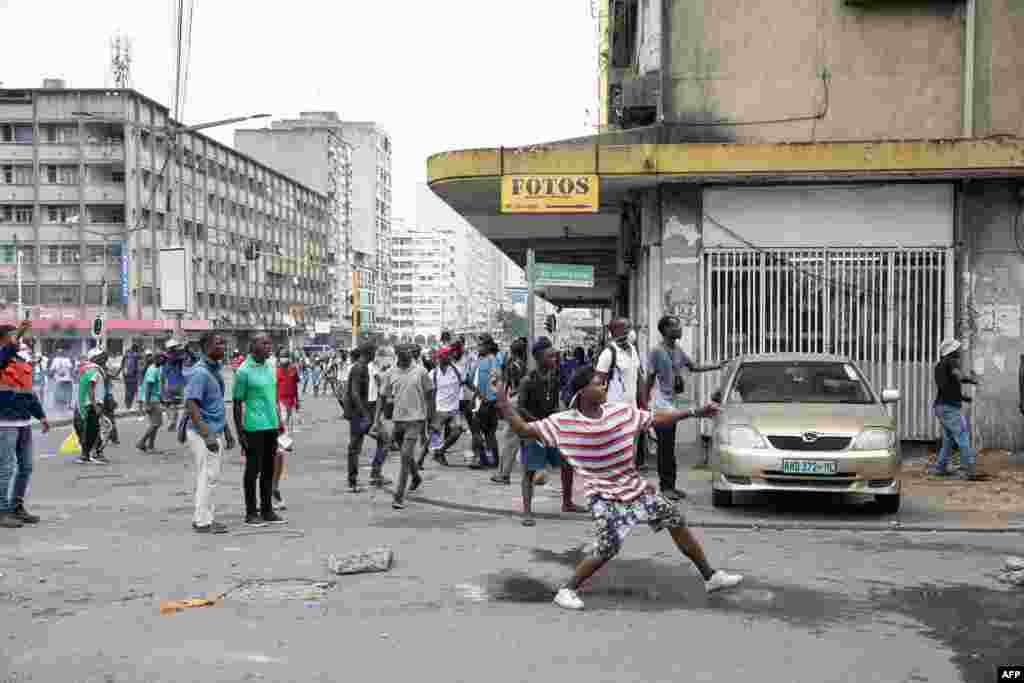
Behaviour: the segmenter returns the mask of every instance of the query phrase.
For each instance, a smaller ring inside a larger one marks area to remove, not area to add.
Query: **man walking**
[[[558,411],[560,387],[558,367],[558,354],[547,337],[539,337],[531,350],[538,366],[522,382],[518,395],[518,413],[524,419],[531,422],[545,419]],[[524,512],[522,526],[532,527],[536,524],[532,511],[532,501],[534,489],[534,473],[543,471],[549,466],[561,468],[562,482],[562,512],[584,512],[572,502],[573,480],[573,468],[561,458],[558,448],[548,446],[539,441],[523,441],[522,462],[523,466],[522,489]],[[518,434],[510,426],[509,433],[519,438]]]
[[[61,347],[56,356],[50,361],[49,373],[55,384],[55,407],[60,411],[70,411],[73,402],[74,364],[68,355],[66,347]]]
[[[434,460],[444,466],[448,466],[446,452],[461,438],[463,431],[459,416],[459,412],[462,393],[462,377],[458,369],[452,362],[452,349],[446,346],[440,349],[438,356],[438,365],[431,373],[431,381],[434,388],[433,397],[435,416],[430,426],[430,441],[424,448],[424,455],[420,457],[419,468],[423,467],[424,457],[428,450],[432,451]]]
[[[140,397],[143,413],[150,423],[137,445],[137,449],[144,453],[151,452],[155,449],[155,438],[162,424],[163,412],[161,405],[161,394],[162,374],[161,367],[163,360],[162,354],[156,354],[150,361],[144,371]]]
[[[502,383],[510,387],[510,400],[515,400],[519,387],[527,373],[527,349],[528,341],[524,336],[512,342],[508,359],[502,370]],[[512,470],[523,444],[517,435],[510,428],[505,433],[500,449],[501,455],[499,470],[495,475],[491,477],[491,481],[498,484],[510,484]]]
[[[226,423],[222,370],[226,344],[222,336],[208,332],[200,341],[203,357],[193,366],[184,394],[189,422],[186,439],[195,461],[195,507],[193,519],[193,528],[197,533],[226,534],[227,527],[214,519],[215,509],[213,494],[217,486],[221,467],[221,451],[234,449],[234,439]]]
[[[350,493],[358,493],[362,491],[358,482],[359,463],[365,438],[374,423],[376,405],[371,409],[369,398],[371,381],[368,366],[374,354],[374,348],[365,344],[352,352],[352,365],[349,371],[347,383],[345,387],[350,427],[350,437],[347,455],[347,474]],[[371,484],[381,480],[379,467],[376,456],[371,464]],[[386,454],[386,441],[384,436],[378,435],[378,454],[382,443]]]
[[[434,419],[434,405],[429,399],[433,388],[429,375],[421,364],[413,362],[416,346],[405,344],[396,348],[396,365],[386,375],[381,390],[381,399],[392,401],[394,432],[401,445],[401,468],[392,506],[397,511],[405,508],[404,498],[407,484],[411,475],[410,492],[417,490],[422,482],[416,459],[416,448],[420,438],[425,436],[425,425]],[[378,407],[376,419],[379,424],[382,412]]]
[[[76,418],[82,452],[78,462],[82,464],[110,464],[103,453],[105,445],[101,431],[100,421],[103,408],[97,397],[97,385],[103,377],[102,366],[107,362],[107,352],[99,346],[88,351],[86,362],[81,365],[79,374]]]
[[[131,410],[134,403],[139,385],[144,369],[141,364],[140,349],[139,345],[135,343],[125,355],[124,360],[123,378],[125,386],[124,389],[124,402],[125,410]]]
[[[475,368],[473,388],[477,398],[478,406],[474,414],[477,430],[474,434],[474,448],[478,461],[469,467],[473,469],[498,468],[500,460],[500,453],[496,435],[498,424],[498,416],[496,410],[496,386],[500,381],[502,369],[504,365],[504,356],[500,353],[498,345],[490,334],[482,334],[478,340],[479,360]]]
[[[721,369],[722,365],[697,365],[677,345],[683,334],[680,318],[673,316],[663,316],[658,323],[658,330],[662,337],[661,343],[649,353],[649,366],[654,374],[644,394],[653,396],[653,406],[655,410],[674,408],[676,402],[685,391],[685,385],[681,371],[686,369],[693,373],[702,373]],[[686,497],[686,493],[676,489],[677,465],[675,453],[676,422],[655,428],[658,444],[658,467],[660,491],[669,500],[676,501]]]
[[[564,609],[581,610],[584,605],[578,594],[580,587],[619,552],[626,536],[634,526],[644,521],[655,531],[668,529],[676,545],[701,573],[708,592],[736,586],[743,578],[711,567],[700,544],[687,527],[684,515],[677,505],[658,493],[637,472],[633,453],[636,434],[653,423],[659,425],[694,417],[710,417],[718,412],[718,404],[710,403],[699,411],[668,409],[653,414],[628,404],[606,404],[608,382],[590,366],[575,372],[571,387],[574,398],[573,408],[541,420],[527,423],[516,414],[508,400],[506,386],[498,389],[499,410],[520,436],[557,448],[582,479],[594,522],[595,542],[591,555],[579,563],[572,578],[557,593],[553,602]]]
[[[173,432],[177,430],[179,410],[183,403],[183,393],[186,382],[185,377],[185,362],[189,354],[177,339],[169,339],[165,345],[165,357],[162,366],[162,388],[164,401],[167,406],[169,420],[168,431]]]
[[[937,390],[937,396],[935,402],[935,412],[941,423],[943,434],[942,445],[935,464],[928,467],[929,474],[940,476],[952,476],[949,466],[954,445],[960,449],[960,471],[955,475],[964,480],[973,481],[985,479],[984,475],[979,475],[976,468],[976,454],[971,444],[966,422],[962,415],[962,403],[972,401],[971,397],[963,395],[962,384],[978,384],[977,379],[965,376],[961,368],[961,342],[955,339],[948,339],[940,345],[940,360],[935,367],[934,374]]]
[[[286,522],[273,511],[272,497],[274,464],[278,445],[278,436],[283,426],[277,402],[276,372],[267,361],[273,347],[269,335],[261,334],[253,338],[250,354],[236,373],[233,389],[233,416],[239,443],[246,453],[246,460],[243,483],[246,512],[246,525],[258,527],[269,523],[278,524]],[[259,484],[259,496],[257,500],[257,479]]]
[[[35,418],[41,422],[43,434],[49,432],[49,423],[39,398],[33,393],[31,351],[23,341],[30,328],[30,322],[25,320],[16,328],[9,325],[0,325],[0,528],[18,528],[26,524],[39,523],[39,517],[26,511],[24,502],[33,469],[32,436],[31,420]]]

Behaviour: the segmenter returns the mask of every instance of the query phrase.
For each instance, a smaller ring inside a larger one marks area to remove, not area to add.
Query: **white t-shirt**
[[[626,403],[637,406],[637,390],[638,374],[641,368],[639,353],[631,343],[628,350],[616,347],[616,370],[613,377],[609,378],[607,400],[609,404]],[[596,367],[597,372],[608,373],[612,363],[612,351],[606,347],[600,354]]]
[[[458,412],[460,405],[460,400],[462,396],[461,385],[462,385],[460,371],[452,365],[444,369],[440,366],[431,371],[431,376],[436,392],[436,411],[441,412]]]
[[[73,367],[72,361],[68,357],[59,356],[53,360],[50,369],[53,374],[56,382],[69,383],[73,381],[72,373]]]
[[[378,400],[379,392],[379,376],[381,372],[375,362],[370,362],[368,365],[369,385],[367,401],[373,403],[374,403]]]

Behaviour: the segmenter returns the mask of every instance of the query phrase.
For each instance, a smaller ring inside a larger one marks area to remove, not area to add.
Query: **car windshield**
[[[872,394],[856,369],[848,363],[832,362],[758,362],[745,364],[739,369],[728,399],[729,403],[813,403],[868,404],[875,403]]]

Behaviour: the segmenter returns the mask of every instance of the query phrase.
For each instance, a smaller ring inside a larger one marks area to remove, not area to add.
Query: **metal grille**
[[[805,249],[706,249],[703,264],[703,358],[724,359],[751,353],[830,353],[849,357],[857,363],[876,389],[897,388],[902,392],[897,411],[901,439],[934,439],[939,431],[929,407],[934,394],[932,372],[942,338],[953,335],[953,260],[951,248],[899,248],[895,249],[831,248]],[[719,372],[700,376],[703,396],[720,383]]]
[[[812,442],[805,442],[801,436],[767,436],[768,441],[773,447],[781,450],[800,451],[840,451],[845,449],[849,446],[852,439],[848,437],[823,436]]]

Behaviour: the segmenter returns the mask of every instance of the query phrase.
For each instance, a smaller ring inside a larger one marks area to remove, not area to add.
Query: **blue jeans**
[[[24,499],[33,469],[32,454],[32,433],[30,425],[23,427],[0,427],[0,513],[13,511],[16,503]]]
[[[960,451],[960,457],[961,469],[969,473],[974,473],[976,465],[976,455],[970,444],[969,434],[964,421],[959,407],[944,403],[939,403],[937,407],[938,416],[942,425],[943,433],[942,445],[936,463],[936,469],[947,469],[951,458],[954,442]]]

